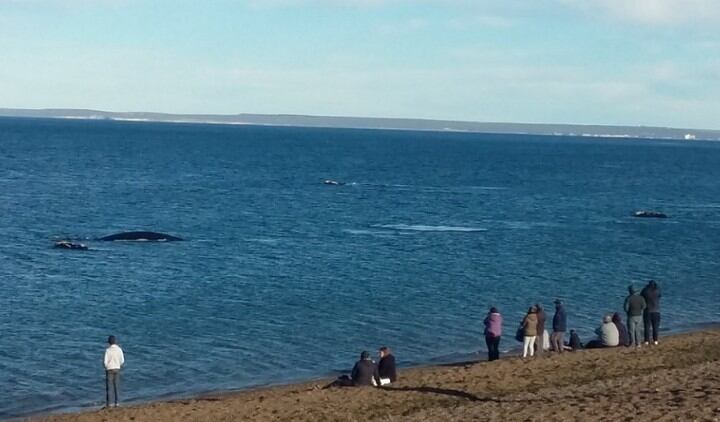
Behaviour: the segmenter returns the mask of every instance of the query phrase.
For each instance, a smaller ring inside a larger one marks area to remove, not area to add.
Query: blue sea
[[[0,419],[41,412],[73,410],[104,405],[103,353],[107,336],[114,333],[125,352],[122,390],[125,403],[332,376],[350,368],[360,352],[390,345],[402,366],[486,357],[481,322],[490,306],[497,306],[505,316],[503,351],[517,347],[512,335],[527,306],[538,301],[550,308],[555,297],[565,301],[571,327],[586,341],[605,312],[619,311],[629,283],[641,288],[652,277],[662,287],[663,330],[687,331],[720,320],[720,143],[487,134],[2,118],[0,126]],[[129,230],[159,231],[182,237],[184,242],[100,242],[98,237]],[[89,251],[54,250],[53,241],[68,238],[90,245]],[[643,219],[631,217],[640,208],[668,213],[668,219]],[[345,185],[324,185],[323,179],[341,180]]]

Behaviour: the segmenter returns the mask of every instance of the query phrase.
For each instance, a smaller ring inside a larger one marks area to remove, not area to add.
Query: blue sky
[[[35,108],[89,108],[116,111],[148,111],[190,113],[253,113],[425,118],[482,121],[646,125],[720,129],[720,0],[255,0],[241,1],[219,0],[0,0],[0,107]]]

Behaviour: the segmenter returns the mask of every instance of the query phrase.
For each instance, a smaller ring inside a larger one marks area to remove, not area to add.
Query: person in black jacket
[[[658,345],[658,334],[660,323],[660,304],[661,292],[659,287],[654,280],[650,280],[648,284],[641,290],[641,296],[646,300],[646,307],[644,310],[644,335],[645,345],[649,344],[650,338],[651,331],[654,344]]]
[[[370,358],[370,353],[364,350],[361,354],[360,359],[354,366],[352,370],[351,377],[354,386],[372,386],[381,384],[377,366],[375,364]]]
[[[387,385],[396,382],[397,376],[395,358],[391,351],[388,347],[384,346],[379,349],[380,359],[378,363],[378,372],[380,381],[379,385]]]

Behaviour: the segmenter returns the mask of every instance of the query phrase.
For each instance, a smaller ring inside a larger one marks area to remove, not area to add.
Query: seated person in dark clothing
[[[619,313],[615,312],[612,317],[612,321],[616,326],[619,336],[619,346],[629,346],[629,338],[628,331],[626,325],[622,321],[621,315]]]
[[[383,346],[379,350],[380,359],[378,363],[378,370],[380,382],[379,385],[387,385],[396,382],[397,376],[395,358],[388,347]]]
[[[577,333],[574,329],[570,331],[570,340],[568,345],[572,351],[583,349],[583,346]]]
[[[370,353],[364,350],[361,354],[360,360],[355,364],[352,370],[351,377],[354,386],[373,386],[381,384],[377,366],[375,364],[370,358]]]

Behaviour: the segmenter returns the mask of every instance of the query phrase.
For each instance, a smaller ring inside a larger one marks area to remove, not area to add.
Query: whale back
[[[180,241],[184,239],[164,233],[145,231],[135,231],[133,232],[122,232],[102,237],[98,240],[107,241]]]

